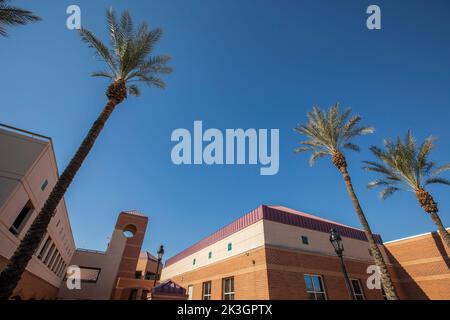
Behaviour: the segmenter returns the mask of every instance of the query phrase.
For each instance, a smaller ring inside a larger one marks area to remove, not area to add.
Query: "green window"
[[[232,243],[228,243],[228,251],[232,251]]]

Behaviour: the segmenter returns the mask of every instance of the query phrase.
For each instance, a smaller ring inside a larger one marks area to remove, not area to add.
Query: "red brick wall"
[[[234,277],[235,291],[235,300],[262,299],[268,299],[267,274],[265,260],[265,249],[259,248],[248,252],[198,269],[173,278],[171,279],[181,286],[187,289],[189,285],[193,285],[193,300],[200,300],[202,297],[202,286],[203,282],[211,281],[211,298],[214,300],[222,300],[222,278]]]
[[[319,254],[275,248],[267,248],[266,251],[269,286],[269,295],[270,299],[281,299],[302,300],[307,299],[306,288],[303,275],[307,274],[318,275],[322,277],[324,284],[327,298],[333,300],[349,300],[350,296],[346,287],[339,260],[337,257],[327,256]],[[345,264],[350,278],[355,279],[359,279],[366,298],[370,300],[378,300],[383,299],[380,290],[369,290],[366,285],[366,281],[369,276],[366,272],[368,266],[372,263],[346,259]]]
[[[202,282],[212,281],[211,299],[216,300],[222,299],[222,279],[233,276],[235,280],[235,299],[239,300],[256,299],[292,299],[296,300],[307,299],[304,278],[304,273],[322,275],[328,299],[350,299],[340,267],[339,258],[319,254],[275,248],[262,247],[225,260],[172,278],[172,280],[187,289],[189,285],[193,286],[193,299],[198,300],[202,298]],[[353,260],[345,260],[346,265],[351,278],[359,279],[367,299],[383,299],[380,290],[369,290],[366,286],[366,281],[369,276],[366,272],[368,266],[373,263]]]
[[[409,299],[423,300],[430,299],[443,299],[450,300],[450,251],[443,243],[437,233],[433,233],[426,235],[389,243],[385,245],[391,260],[394,264],[404,292],[403,299]]]

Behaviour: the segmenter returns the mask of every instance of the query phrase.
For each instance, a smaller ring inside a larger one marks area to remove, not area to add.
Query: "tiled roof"
[[[140,258],[145,259],[143,258],[156,261],[159,260],[149,252],[148,251],[144,251],[140,253]]]
[[[367,241],[364,231],[359,229],[309,214],[285,207],[279,206],[269,206],[263,205],[241,217],[209,236],[203,239],[167,260],[165,265],[168,266],[225,238],[263,219],[322,232],[329,233],[332,228],[335,228],[341,236],[360,240]],[[380,245],[382,242],[381,237],[375,234],[375,239]]]
[[[136,210],[132,210],[128,211],[122,211],[121,213],[132,215],[143,217],[146,217],[146,215]]]
[[[186,295],[186,289],[185,289],[177,284],[171,280],[168,280],[156,286],[151,289],[152,294],[177,295],[184,296]]]

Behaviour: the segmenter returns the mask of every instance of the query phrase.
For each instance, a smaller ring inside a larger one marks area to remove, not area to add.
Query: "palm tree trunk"
[[[361,207],[358,199],[356,195],[352,184],[351,179],[348,173],[346,165],[339,168],[342,174],[349,194],[357,213],[364,230],[366,236],[368,240],[370,250],[374,259],[375,263],[379,269],[381,279],[381,283],[384,289],[386,296],[389,300],[399,300],[394,286],[390,276],[385,262],[381,252],[375,240],[372,232],[368,222]]]
[[[446,245],[449,250],[450,248],[450,235],[449,233],[443,225],[443,224],[439,216],[436,212],[431,212],[430,215],[433,221],[436,225],[439,233],[443,241]]]
[[[9,261],[6,267],[0,274],[0,300],[7,300],[12,294],[35,251],[36,251],[44,236],[57,207],[80,167],[90,151],[108,119],[117,105],[126,98],[126,88],[124,83],[114,83],[109,87],[107,95],[109,99],[101,114],[94,123],[76,153],[73,157],[54,187],[43,207],[18,247]],[[122,93],[125,89],[125,95]]]
[[[428,213],[431,217],[436,226],[440,236],[443,242],[444,242],[448,249],[450,249],[450,235],[444,226],[438,214],[438,206],[433,197],[423,188],[419,188],[416,192],[416,197],[424,211]]]

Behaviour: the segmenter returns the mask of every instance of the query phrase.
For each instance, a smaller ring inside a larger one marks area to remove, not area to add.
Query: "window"
[[[208,281],[203,283],[202,294],[202,300],[211,300],[211,281]]]
[[[49,235],[45,242],[43,247],[42,248],[39,253],[38,258],[42,260],[45,253],[47,249],[50,244],[51,240],[50,236]]]
[[[56,267],[59,262],[59,261],[61,258],[61,257],[58,251],[55,252],[57,252],[56,256],[56,260],[55,258],[53,263],[50,263],[50,269],[54,272]]]
[[[47,264],[53,253],[55,249],[55,245],[53,243],[45,258],[43,262],[47,265]]]
[[[351,284],[353,293],[355,300],[365,300],[365,298],[364,293],[359,280],[357,279],[352,279],[350,280]]]
[[[212,257],[212,252],[209,252],[208,255],[208,259],[211,259]]]
[[[232,251],[232,243],[228,243],[228,251]]]
[[[48,268],[51,269],[55,259],[56,258],[58,254],[58,249],[57,251],[56,247],[51,258],[48,264],[47,265]]]
[[[196,259],[194,257],[193,262],[192,264],[195,265],[196,263]]]
[[[153,272],[146,272],[145,277],[146,280],[154,280],[156,278],[156,274]]]
[[[46,180],[48,179],[44,180],[41,186],[41,190],[44,191],[46,188],[48,184],[48,180]]]
[[[309,244],[309,240],[307,236],[301,236],[301,238],[302,244],[307,245]]]
[[[234,300],[234,294],[235,296],[234,289],[234,278],[232,277],[228,278],[223,279],[222,285],[223,289],[223,300]]]
[[[98,279],[101,270],[100,268],[80,267],[80,278],[81,282],[90,283],[96,283]]]
[[[61,268],[63,263],[63,259],[61,258],[55,271],[55,273],[58,277],[60,274]]]
[[[326,296],[324,287],[322,279],[322,277],[317,275],[304,275],[304,279],[306,287],[307,297],[310,300],[326,300]]]
[[[142,271],[136,271],[135,274],[135,278],[138,279],[142,279]]]
[[[137,291],[137,289],[133,289],[130,291],[129,300],[136,300],[137,296],[138,289]]]
[[[61,278],[65,278],[66,276],[66,271],[67,265],[64,261],[63,266],[59,274],[57,275]]]
[[[193,285],[189,285],[188,288],[188,300],[192,300],[193,296]]]
[[[141,300],[148,300],[149,290],[143,290],[142,293]]]
[[[17,235],[18,235],[28,219],[31,214],[34,210],[34,208],[31,202],[29,200],[20,212],[11,226],[9,230],[12,234]]]

